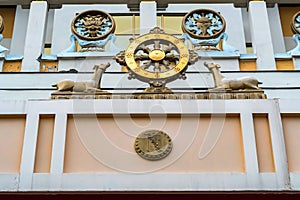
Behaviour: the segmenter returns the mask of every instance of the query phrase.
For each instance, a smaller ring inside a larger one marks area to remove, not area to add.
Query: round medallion
[[[134,74],[135,78],[148,83],[150,81],[163,81],[166,83],[176,79],[179,77],[180,73],[185,71],[188,65],[189,61],[189,51],[182,40],[175,37],[171,35],[164,33],[160,28],[155,28],[148,34],[143,35],[132,41],[128,47],[125,52],[125,59],[126,65],[130,72]]]
[[[299,12],[295,14],[292,19],[291,24],[291,28],[294,34],[300,34],[300,12]]]
[[[1,35],[4,29],[4,21],[2,16],[0,14],[0,33]]]
[[[218,37],[220,34],[224,32],[226,27],[226,23],[223,17],[217,12],[213,10],[207,9],[198,9],[190,12],[185,15],[182,22],[182,30],[188,34],[192,37],[198,39],[209,39]]]
[[[89,10],[81,13],[76,16],[73,20],[71,26],[72,32],[81,39],[88,40],[98,40],[103,39],[109,35],[109,34],[114,32],[115,28],[115,23],[113,19],[108,13],[98,10]]]
[[[159,160],[164,158],[169,155],[172,149],[172,141],[170,137],[165,133],[161,131],[157,130],[147,130],[138,135],[138,136],[135,141],[135,150],[138,155],[145,159],[153,161]]]

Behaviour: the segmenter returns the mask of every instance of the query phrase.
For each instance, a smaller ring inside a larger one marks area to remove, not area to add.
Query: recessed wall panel
[[[0,115],[0,173],[18,173],[20,170],[21,156],[22,152],[24,133],[25,129],[26,115]]]
[[[65,153],[64,170],[65,173],[102,172],[108,172],[112,173],[123,172],[139,173],[152,172],[172,172],[176,173],[203,172],[245,172],[243,144],[241,132],[240,120],[238,115],[229,116],[223,115],[169,115],[165,114],[149,115],[145,114],[129,115],[72,115],[68,116],[67,132]],[[134,141],[139,134],[144,131],[153,129],[162,131],[166,133],[172,138],[173,148],[170,154],[164,159],[157,161],[150,161],[142,158],[134,151]]]

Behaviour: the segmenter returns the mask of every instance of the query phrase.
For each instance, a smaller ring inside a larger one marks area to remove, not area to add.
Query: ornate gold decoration
[[[226,27],[226,23],[223,17],[217,12],[213,10],[207,9],[196,9],[186,14],[183,19],[182,24],[182,30],[188,34],[192,37],[198,39],[209,39],[218,37],[220,34],[224,32]]]
[[[0,33],[1,35],[4,29],[4,21],[2,16],[0,14]]]
[[[138,135],[138,136],[135,141],[134,145],[136,153],[144,159],[154,161],[162,159],[169,155],[172,149],[172,141],[170,137],[165,133],[161,131],[157,130],[147,130]]]
[[[291,23],[291,28],[294,34],[300,34],[300,11],[296,13],[293,17]]]
[[[88,40],[98,40],[106,38],[109,34],[114,32],[115,28],[115,24],[114,20],[108,13],[98,10],[89,10],[81,13],[76,16],[73,20],[71,25],[71,29],[73,33],[81,39]]]
[[[145,92],[173,92],[164,85],[179,78],[186,79],[185,72],[189,64],[192,64],[196,62],[198,58],[197,54],[187,48],[182,40],[174,36],[167,34],[160,28],[156,27],[147,34],[141,36],[131,42],[126,51],[122,51],[114,57],[119,64],[127,66],[129,73],[129,79],[133,79],[135,78],[139,80],[150,84],[150,88],[146,88]]]

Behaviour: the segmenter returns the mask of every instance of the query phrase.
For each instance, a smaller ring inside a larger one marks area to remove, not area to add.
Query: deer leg
[[[246,82],[244,83],[245,89],[247,88],[252,89],[259,89],[257,86],[251,83]]]

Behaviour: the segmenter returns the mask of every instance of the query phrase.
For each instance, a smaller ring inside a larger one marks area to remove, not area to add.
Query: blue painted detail
[[[83,59],[85,58],[92,53],[95,53],[93,52],[61,52],[57,54],[58,59],[63,58],[72,58]]]
[[[223,26],[223,24],[219,17],[213,14],[214,13],[209,13],[204,16],[205,17],[210,20],[211,20],[211,25],[207,28],[206,32],[211,36],[215,33],[212,32],[215,30],[221,30]],[[185,23],[186,28],[190,31],[197,35],[199,35],[203,32],[202,31],[197,25],[197,19],[198,21],[201,17],[200,14],[194,13],[193,14],[193,15],[188,17],[186,22]]]
[[[221,39],[223,39],[222,48],[223,51],[226,52],[238,52],[238,50],[227,43],[228,35],[225,33],[220,34],[217,38],[209,39],[197,39],[193,38],[186,33],[185,33],[180,37],[185,38],[185,44],[188,45],[188,41],[186,40],[189,40],[195,47],[200,46],[211,46],[215,47],[219,44]]]
[[[49,60],[56,61],[57,59],[57,55],[51,54],[42,54],[41,56],[41,60]]]
[[[106,44],[111,38],[113,34],[110,35],[106,38],[102,40],[98,40],[92,41],[83,40],[79,38],[75,35],[76,40],[77,40],[79,45],[82,47],[100,47],[100,48],[105,46]]]
[[[292,58],[291,54],[285,53],[277,53],[275,54],[274,55],[275,59],[291,59]]]
[[[0,53],[2,53],[6,51],[8,51],[8,49],[1,45],[0,46]],[[3,36],[4,35],[0,34],[0,43],[3,39]]]
[[[195,52],[201,57],[218,58],[239,58],[240,56],[239,52],[233,52],[217,51],[205,51],[199,50]]]
[[[107,43],[111,40],[110,46],[110,50],[113,51],[118,51],[119,49],[114,44],[114,42],[116,38],[114,34],[110,34],[109,36],[102,40],[98,40],[90,41],[81,39],[77,36],[73,34],[70,36],[71,46],[59,53],[62,53],[60,54],[74,52],[76,51],[76,40],[82,48],[94,47],[102,49],[104,52],[104,48]]]
[[[59,59],[63,58],[70,59],[83,59],[89,57],[89,58],[98,57],[102,57],[100,56],[107,57],[112,57],[116,55],[116,52],[112,52],[110,51],[108,52],[73,52],[61,53],[57,54],[57,58]]]
[[[23,55],[17,54],[13,54],[11,55],[7,55],[5,56],[5,60],[10,61],[22,60],[24,58]]]
[[[74,34],[71,34],[70,38],[71,44],[71,46],[61,52],[61,53],[74,52],[76,51],[76,39]]]
[[[295,22],[295,26],[300,33],[300,13],[297,17],[296,15]]]
[[[257,58],[256,54],[240,54],[240,59],[243,60],[251,60],[249,59],[253,60],[251,59],[255,60],[257,59]]]
[[[113,34],[111,34],[111,40],[109,50],[111,52],[116,52],[117,53],[121,51],[122,50],[115,45],[116,36]]]
[[[226,52],[237,52],[238,50],[232,46],[227,43],[228,35],[226,33],[222,33],[223,37],[221,38],[223,39],[222,44],[222,50]]]
[[[192,44],[197,46],[200,45],[205,45],[203,46],[208,45],[215,46],[219,43],[223,36],[223,35],[222,33],[219,37],[212,39],[196,39],[191,37],[186,33],[184,33],[181,37],[186,39],[187,40],[189,40]],[[187,41],[185,41],[186,46],[188,44]]]
[[[293,49],[288,52],[288,54],[294,55],[295,54],[300,54],[300,35],[298,34],[294,34],[293,36],[293,40],[296,42],[297,46]]]

